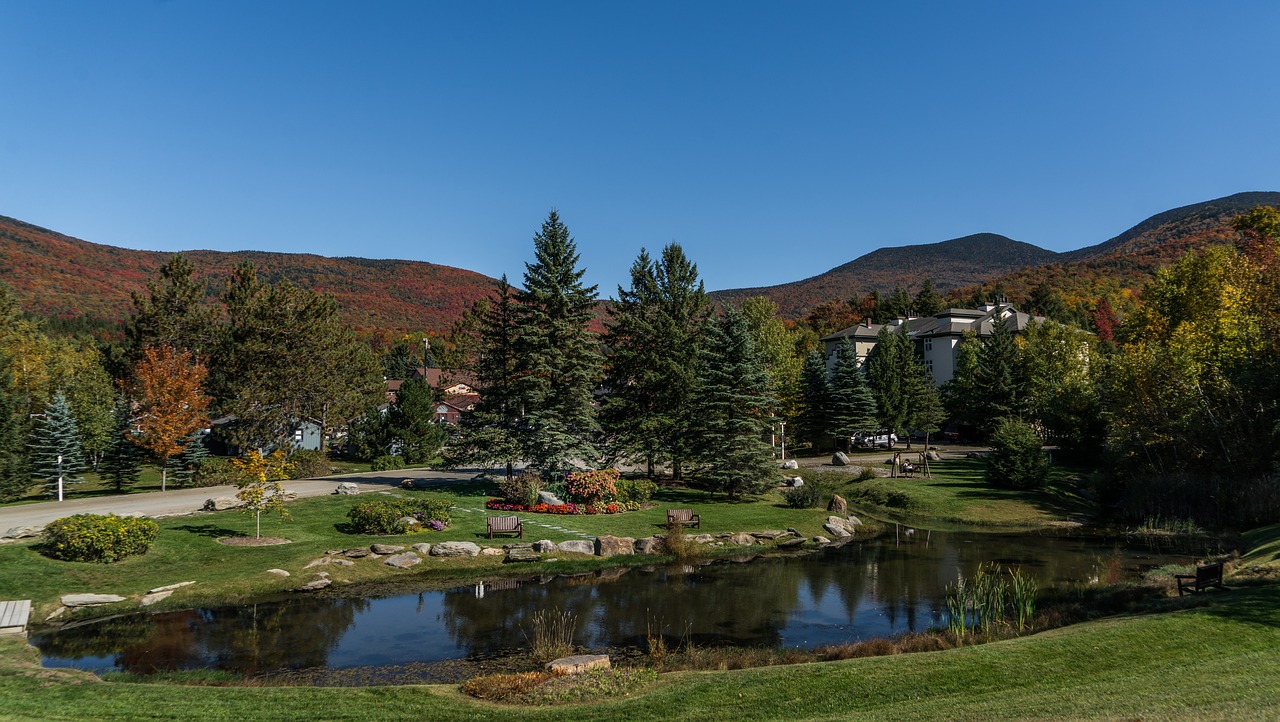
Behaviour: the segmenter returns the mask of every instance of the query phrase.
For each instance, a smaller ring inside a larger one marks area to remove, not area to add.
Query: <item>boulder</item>
[[[282,577],[289,577],[290,573],[285,570],[277,568],[267,569],[265,573],[270,573]]]
[[[332,581],[327,578],[319,578],[305,584],[298,589],[301,591],[313,591],[325,588],[331,585]]]
[[[573,553],[595,555],[595,546],[593,542],[589,540],[567,540],[569,541],[558,542],[557,547],[558,551],[564,553]]]
[[[359,489],[356,484],[349,482],[341,482],[335,488],[332,494],[339,495],[353,495],[359,493]]]
[[[750,532],[750,535],[758,539],[775,540],[780,537],[787,535],[789,532],[778,530],[766,530],[759,532]]]
[[[234,509],[239,507],[244,503],[234,497],[216,497],[207,499],[202,507],[202,511],[220,511]]]
[[[421,526],[422,522],[415,517],[408,516],[399,518],[398,523],[405,525],[406,528],[412,529]]]
[[[383,562],[386,565],[398,568],[408,568],[420,563],[421,559],[413,552],[406,552],[387,557]]]
[[[813,537],[812,541],[817,544],[830,544],[831,540],[828,538],[820,535]]]
[[[31,538],[39,535],[42,531],[42,527],[36,526],[20,526],[11,528],[5,532],[1,538],[8,539],[14,539]]]
[[[608,557],[620,555],[630,555],[634,553],[635,539],[630,537],[618,537],[606,535],[596,539],[594,552],[597,556]]]
[[[577,655],[555,660],[546,664],[546,670],[556,674],[576,674],[595,669],[609,669],[611,665],[609,655]]]
[[[343,558],[331,558],[330,561],[331,564],[345,567],[349,567],[354,566],[355,563],[352,560]]]
[[[507,550],[504,563],[538,562],[540,558],[531,548],[525,547],[514,547]]]
[[[553,552],[557,550],[557,545],[553,542],[549,540],[539,540],[532,545],[532,550],[543,553]]]
[[[791,460],[787,460],[782,463],[782,469],[798,469],[798,461],[793,459]]]
[[[852,536],[851,532],[846,529],[843,525],[835,525],[828,523],[823,525],[824,530],[828,531],[832,536],[838,539]]]
[[[843,514],[847,513],[847,501],[838,494],[833,496],[826,510],[839,514]]]
[[[424,555],[428,554],[432,545],[428,543],[416,543],[412,545],[413,549],[420,554]]]
[[[756,540],[753,535],[746,533],[739,533],[731,536],[730,539],[735,545],[742,546],[749,546],[755,544]]]
[[[329,557],[322,557],[313,560],[304,565],[303,569],[309,569],[317,566],[328,565],[331,563],[332,559]]]
[[[50,614],[45,618],[44,622],[49,622],[61,616],[70,610],[69,608],[64,606],[59,606]]]
[[[385,555],[395,554],[404,550],[406,548],[401,545],[393,545],[376,543],[371,545],[370,549],[374,554]]]
[[[124,601],[125,597],[117,595],[105,594],[81,593],[83,594],[73,594],[63,595],[60,601],[63,606],[70,607],[91,606],[109,604]]]
[[[831,465],[836,466],[845,466],[849,465],[850,461],[847,455],[843,452],[836,452],[831,459]]]
[[[833,526],[843,529],[849,533],[855,532],[862,523],[857,517],[851,516],[843,517],[834,515],[828,517],[823,527]]]
[[[548,491],[538,491],[538,503],[552,505],[563,505],[566,503]]]
[[[926,453],[927,460],[936,462],[942,460],[940,454],[936,451],[931,450]]]
[[[635,553],[645,555],[652,555],[661,554],[664,549],[663,538],[654,536],[638,539],[634,542],[634,549]]]
[[[163,600],[173,594],[173,590],[164,590],[164,591],[148,593],[140,601],[141,606],[149,606]]]
[[[480,551],[480,556],[504,556],[504,549],[496,547],[482,547]]]
[[[369,548],[362,547],[358,548],[354,548],[343,550],[339,552],[342,556],[355,559],[362,558],[369,556],[373,553]]]
[[[777,544],[777,548],[782,549],[793,549],[802,546],[806,540],[802,537],[778,541]]]
[[[698,534],[691,537],[690,538],[693,542],[703,544],[710,544],[716,538],[709,534]]]
[[[462,541],[452,541],[450,542],[443,542],[432,545],[430,552],[430,556],[441,557],[474,557],[480,555],[480,547],[474,543]]]

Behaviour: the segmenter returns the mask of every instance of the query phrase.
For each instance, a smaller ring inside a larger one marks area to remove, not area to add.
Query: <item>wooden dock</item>
[[[20,635],[25,636],[27,631],[27,625],[31,609],[31,600],[21,600],[19,601],[0,601],[0,635]]]

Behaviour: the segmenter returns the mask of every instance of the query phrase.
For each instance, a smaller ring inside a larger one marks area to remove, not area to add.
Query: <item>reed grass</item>
[[[526,632],[526,638],[529,643],[531,657],[540,664],[571,655],[574,650],[573,640],[577,621],[576,617],[571,611],[553,608],[549,610],[539,610],[531,616],[531,634]]]

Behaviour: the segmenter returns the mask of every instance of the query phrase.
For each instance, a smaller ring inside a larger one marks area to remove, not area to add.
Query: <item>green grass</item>
[[[234,603],[296,587],[320,569],[303,571],[302,566],[331,549],[365,546],[375,542],[407,545],[417,542],[472,541],[488,547],[513,542],[511,535],[491,540],[486,537],[485,516],[506,514],[482,510],[494,488],[483,482],[445,484],[427,491],[395,491],[406,496],[428,496],[453,501],[452,524],[444,531],[381,537],[344,533],[347,511],[357,503],[380,495],[310,497],[289,503],[290,520],[263,515],[262,534],[290,539],[291,544],[262,547],[230,547],[217,543],[217,538],[253,534],[254,518],[234,510],[158,520],[161,532],[149,553],[110,564],[63,562],[42,556],[35,541],[0,545],[0,599],[33,599],[34,619],[43,619],[57,607],[60,595],[79,592],[113,593],[131,598],[125,603],[76,612],[81,615],[98,615],[136,608],[137,600],[149,588],[189,580],[199,583],[179,590],[154,608],[179,608],[208,603]],[[773,493],[750,503],[710,503],[704,492],[665,489],[656,496],[654,508],[614,515],[574,516],[519,513],[525,521],[525,541],[580,539],[577,535],[540,526],[544,523],[590,534],[642,537],[662,532],[667,507],[692,507],[702,513],[702,532],[713,533],[795,528],[807,535],[818,534],[826,511],[787,509]],[[531,565],[502,565],[500,556],[468,559],[429,559],[409,570],[395,570],[374,560],[359,560],[353,567],[324,566],[336,584],[363,584],[388,581],[445,583],[483,576],[532,573]],[[558,554],[564,562],[536,566],[537,570],[555,572],[610,565],[607,560]],[[285,579],[264,572],[271,567],[285,569],[294,576]]]
[[[634,694],[588,705],[547,707],[507,706],[470,700],[451,685],[368,688],[194,688],[162,684],[98,682],[86,673],[39,670],[34,652],[13,638],[0,641],[0,718],[8,720],[105,720],[142,719],[261,720],[462,720],[467,719],[688,720],[1119,719],[1274,719],[1280,716],[1280,697],[1274,684],[1280,669],[1280,585],[1203,596],[1200,606],[1167,613],[1106,619],[1003,642],[940,652],[723,672],[685,672],[662,675],[655,684]]]
[[[862,482],[852,482],[850,471],[802,469],[801,474],[808,480],[821,479],[836,483],[835,490],[847,499],[850,504],[881,518],[935,529],[956,528],[1040,528],[1091,515],[1091,506],[1073,492],[1074,470],[1058,467],[1053,468],[1048,488],[1037,491],[995,489],[984,481],[985,462],[979,460],[957,459],[930,463],[932,478],[884,478]],[[853,460],[878,469],[887,468],[882,463],[888,451]]]
[[[1239,566],[1251,566],[1255,565],[1266,566],[1280,566],[1280,524],[1277,524],[1248,531],[1243,534],[1243,541],[1247,551],[1245,555],[1241,557]]]

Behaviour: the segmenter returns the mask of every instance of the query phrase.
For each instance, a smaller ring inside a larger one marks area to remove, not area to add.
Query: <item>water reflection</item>
[[[72,666],[99,671],[116,668],[143,673],[166,669],[212,668],[251,673],[325,666],[332,668],[400,664],[500,654],[523,646],[533,612],[553,608],[568,609],[578,617],[577,644],[593,648],[641,645],[648,630],[661,630],[672,644],[686,637],[698,645],[813,646],[846,642],[945,625],[944,589],[959,575],[971,575],[980,563],[993,561],[1029,572],[1044,586],[1096,578],[1100,570],[1119,566],[1130,576],[1151,565],[1178,560],[1081,538],[923,533],[871,541],[810,555],[763,560],[608,571],[580,576],[497,581],[450,589],[375,599],[322,599],[306,597],[252,605],[130,616],[33,635],[47,666]]]

